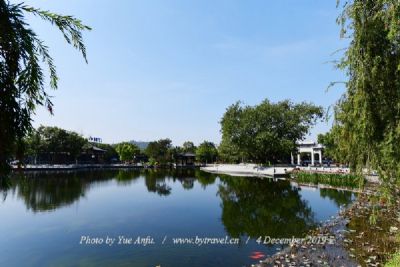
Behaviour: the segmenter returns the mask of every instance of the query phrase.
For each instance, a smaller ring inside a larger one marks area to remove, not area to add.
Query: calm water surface
[[[154,267],[159,265],[163,267],[196,266],[248,266],[258,261],[249,257],[256,251],[269,255],[276,252],[277,246],[258,244],[256,239],[267,236],[282,238],[301,237],[320,222],[337,213],[340,205],[350,203],[354,197],[351,193],[343,191],[297,187],[286,181],[275,181],[271,179],[245,178],[212,175],[196,170],[185,170],[173,172],[159,171],[88,171],[64,173],[36,173],[1,181],[0,188],[0,266],[123,266]],[[104,244],[92,245],[79,244],[83,235],[93,238],[117,238],[123,236],[135,239],[151,237],[155,244],[109,245]],[[206,245],[174,244],[173,238],[196,238],[240,238],[240,244],[230,245],[210,244]]]

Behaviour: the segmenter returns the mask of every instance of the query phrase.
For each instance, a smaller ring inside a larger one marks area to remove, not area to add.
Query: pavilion
[[[297,143],[297,165],[301,165],[301,153],[306,153],[311,154],[311,165],[313,166],[315,165],[316,157],[317,155],[317,160],[322,166],[322,154],[323,146],[313,141],[303,141]],[[294,160],[294,156],[292,152],[291,157],[291,164],[293,165],[295,164]]]
[[[175,156],[175,162],[174,166],[177,167],[194,167],[195,165],[195,161],[196,155],[193,153],[180,153]]]

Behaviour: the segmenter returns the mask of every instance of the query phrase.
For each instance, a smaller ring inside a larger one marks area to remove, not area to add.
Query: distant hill
[[[149,143],[150,142],[138,141],[133,140],[129,142],[136,145],[141,149],[142,150],[146,149]]]

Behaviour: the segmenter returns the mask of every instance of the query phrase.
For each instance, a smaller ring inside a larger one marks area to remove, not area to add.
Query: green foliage
[[[162,165],[164,165],[172,161],[173,152],[172,151],[172,141],[169,139],[159,139],[161,140],[150,142],[148,145],[145,151],[145,153],[149,158]]]
[[[97,147],[106,151],[104,155],[104,159],[106,162],[110,162],[113,160],[111,159],[115,159],[119,158],[119,155],[117,151],[116,150],[114,145],[99,143],[93,143],[92,145]]]
[[[318,139],[318,143],[324,146],[324,154],[325,156],[333,158],[334,153],[335,145],[332,133],[330,132],[328,132],[324,134],[318,134],[317,141]]]
[[[316,123],[317,119],[322,118],[323,112],[323,108],[308,103],[294,104],[287,100],[276,103],[272,103],[265,99],[261,104],[254,106],[243,106],[238,102],[228,107],[221,121],[222,140],[220,149],[224,159],[236,161],[240,158],[258,162],[275,162],[290,157],[290,153],[296,149],[296,141],[303,139],[308,132],[310,127]],[[233,154],[233,158],[229,158],[229,154]]]
[[[168,153],[169,161],[173,161],[171,160],[176,159],[181,155],[179,154],[188,153],[195,153],[197,149],[193,142],[189,141],[185,141],[181,147],[179,146],[169,148]]]
[[[32,130],[30,135],[25,138],[26,155],[35,157],[41,154],[46,153],[55,154],[68,153],[72,158],[76,159],[82,152],[84,146],[88,143],[87,140],[77,133],[69,131],[56,127],[49,127],[41,126],[36,130]]]
[[[203,141],[199,146],[196,151],[196,160],[203,163],[211,163],[216,161],[218,154],[218,152],[214,143],[207,141]]]
[[[148,163],[149,166],[154,166],[158,165],[157,161],[153,158],[149,158]]]
[[[248,236],[254,238],[267,235],[275,238],[279,238],[283,236],[294,236],[299,237],[317,225],[314,214],[308,202],[302,199],[299,188],[292,187],[289,181],[283,181],[275,182],[270,179],[250,179],[246,177],[229,177],[221,176],[221,182],[219,186],[218,194],[221,199],[221,204],[222,212],[221,219],[228,234],[233,237],[237,237]]]
[[[139,155],[140,154],[140,150],[138,146],[134,144],[126,142],[122,142],[124,143],[117,144],[115,147],[115,149],[117,152],[121,161],[131,161],[133,160],[135,155]]]
[[[24,151],[24,156],[30,157],[34,159],[40,158],[42,156],[60,154],[64,154],[66,153],[74,159],[79,159],[80,155],[95,146],[106,151],[103,156],[105,162],[111,162],[112,159],[119,158],[114,146],[108,144],[94,143],[90,143],[78,133],[65,130],[60,128],[40,126],[37,130],[32,130],[29,135],[25,138],[23,143]],[[50,159],[47,158],[46,161]]]
[[[324,198],[328,198],[334,202],[337,206],[348,205],[348,204],[353,202],[353,192],[344,190],[339,190],[327,188],[321,188],[319,189],[320,193],[320,196]]]
[[[346,163],[348,163],[343,159],[342,154],[339,145],[340,139],[339,130],[340,132],[340,127],[336,125],[334,125],[329,132],[328,132],[324,134],[319,134],[318,137],[318,143],[324,146],[324,155],[336,161],[336,162],[340,162],[342,161]]]
[[[293,175],[293,176],[297,182],[302,183],[323,184],[337,187],[341,187],[358,188],[364,184],[364,180],[363,176],[359,176],[350,174],[342,174],[320,173],[298,172]]]
[[[20,175],[14,174],[9,178],[10,182],[8,192],[14,192],[26,207],[26,209],[34,213],[48,211],[53,211],[59,208],[68,206],[72,204],[85,196],[94,183],[99,183],[109,181],[116,176],[117,171],[113,170],[102,170],[101,172],[97,171],[75,172],[28,172]],[[0,192],[2,191],[1,184],[0,185]]]
[[[400,251],[397,251],[397,252],[393,254],[390,260],[386,263],[384,267],[396,267],[400,266]],[[400,243],[400,235],[398,234],[397,233],[396,238],[397,243]]]
[[[343,11],[337,21],[342,27],[342,36],[350,39],[350,44],[341,60],[337,66],[346,72],[348,79],[346,84],[347,90],[336,106],[335,115],[336,124],[339,128],[338,135],[339,145],[342,155],[351,166],[353,170],[360,172],[364,166],[370,167],[377,170],[384,183],[390,190],[394,190],[393,185],[400,180],[400,55],[400,2],[396,0],[353,0],[344,2]]]
[[[187,153],[195,153],[197,148],[196,147],[193,142],[189,141],[185,141],[187,142],[184,142],[182,148],[182,152]]]
[[[216,182],[217,176],[214,174],[205,172],[198,169],[195,169],[195,176],[198,182],[204,189],[208,186],[213,184]]]
[[[41,10],[33,7],[27,6],[23,6],[19,5],[23,10],[41,18],[42,19],[48,21],[55,26],[62,32],[63,36],[67,43],[72,45],[81,52],[86,62],[87,60],[86,48],[83,42],[82,31],[87,30],[92,30],[89,26],[82,24],[82,21],[73,17],[74,16],[62,15],[56,14],[45,10]],[[51,64],[47,64],[52,67],[50,72],[55,74],[55,67]],[[56,88],[56,81],[52,80],[53,84]],[[51,57],[47,54],[47,59],[51,60]],[[57,78],[54,75],[53,78]]]
[[[400,252],[398,252],[394,254],[392,259],[384,265],[386,266],[384,267],[396,267],[400,266]]]
[[[139,171],[133,170],[135,171],[129,170],[119,170],[115,178],[117,180],[118,184],[125,185],[129,185],[133,182],[141,177],[141,172]]]
[[[178,154],[187,153],[185,152],[183,147],[175,146],[176,147],[171,147],[168,151],[169,157],[172,159],[170,160],[175,159],[180,155]]]
[[[84,30],[91,30],[88,26],[83,25],[81,21],[71,16],[64,16],[41,10],[21,4],[11,4],[3,0],[0,0],[0,126],[0,173],[7,169],[7,162],[15,152],[20,157],[23,144],[22,140],[31,129],[31,117],[38,105],[44,105],[52,113],[53,105],[45,87],[45,74],[43,70],[43,66],[47,67],[49,74],[50,88],[56,89],[58,84],[58,78],[53,60],[49,53],[48,48],[29,26],[26,22],[24,16],[26,12],[36,15],[54,24],[62,33],[67,42],[80,50],[86,61],[86,50],[80,33]]]
[[[218,147],[218,152],[219,158],[222,162],[233,163],[238,163],[243,162],[245,157],[245,153],[240,151],[238,147],[230,142],[229,142],[228,138],[223,139]]]

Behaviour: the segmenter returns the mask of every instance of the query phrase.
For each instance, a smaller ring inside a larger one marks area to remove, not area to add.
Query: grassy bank
[[[292,174],[292,178],[296,180],[297,182],[302,183],[309,183],[317,185],[318,184],[323,184],[338,187],[359,188],[364,184],[365,180],[363,177],[351,174],[343,174],[321,173],[301,172],[297,172]]]
[[[396,252],[393,254],[392,255],[388,261],[384,266],[387,267],[396,267],[400,266],[400,251],[398,247]],[[396,240],[398,245],[400,244],[400,234],[397,234]],[[397,221],[398,223],[398,220]]]
[[[389,262],[385,264],[385,267],[396,267],[400,266],[400,252],[397,252],[394,256]]]
[[[400,255],[399,251],[400,243],[399,233],[400,225],[399,216],[398,212],[400,208],[400,202],[397,201],[391,205],[389,205],[376,201],[375,197],[366,195],[359,195],[357,202],[351,208],[346,211],[348,221],[347,228],[348,232],[344,234],[347,241],[344,245],[354,259],[362,266],[385,266],[389,267],[400,266]],[[376,218],[371,220],[374,216]]]

